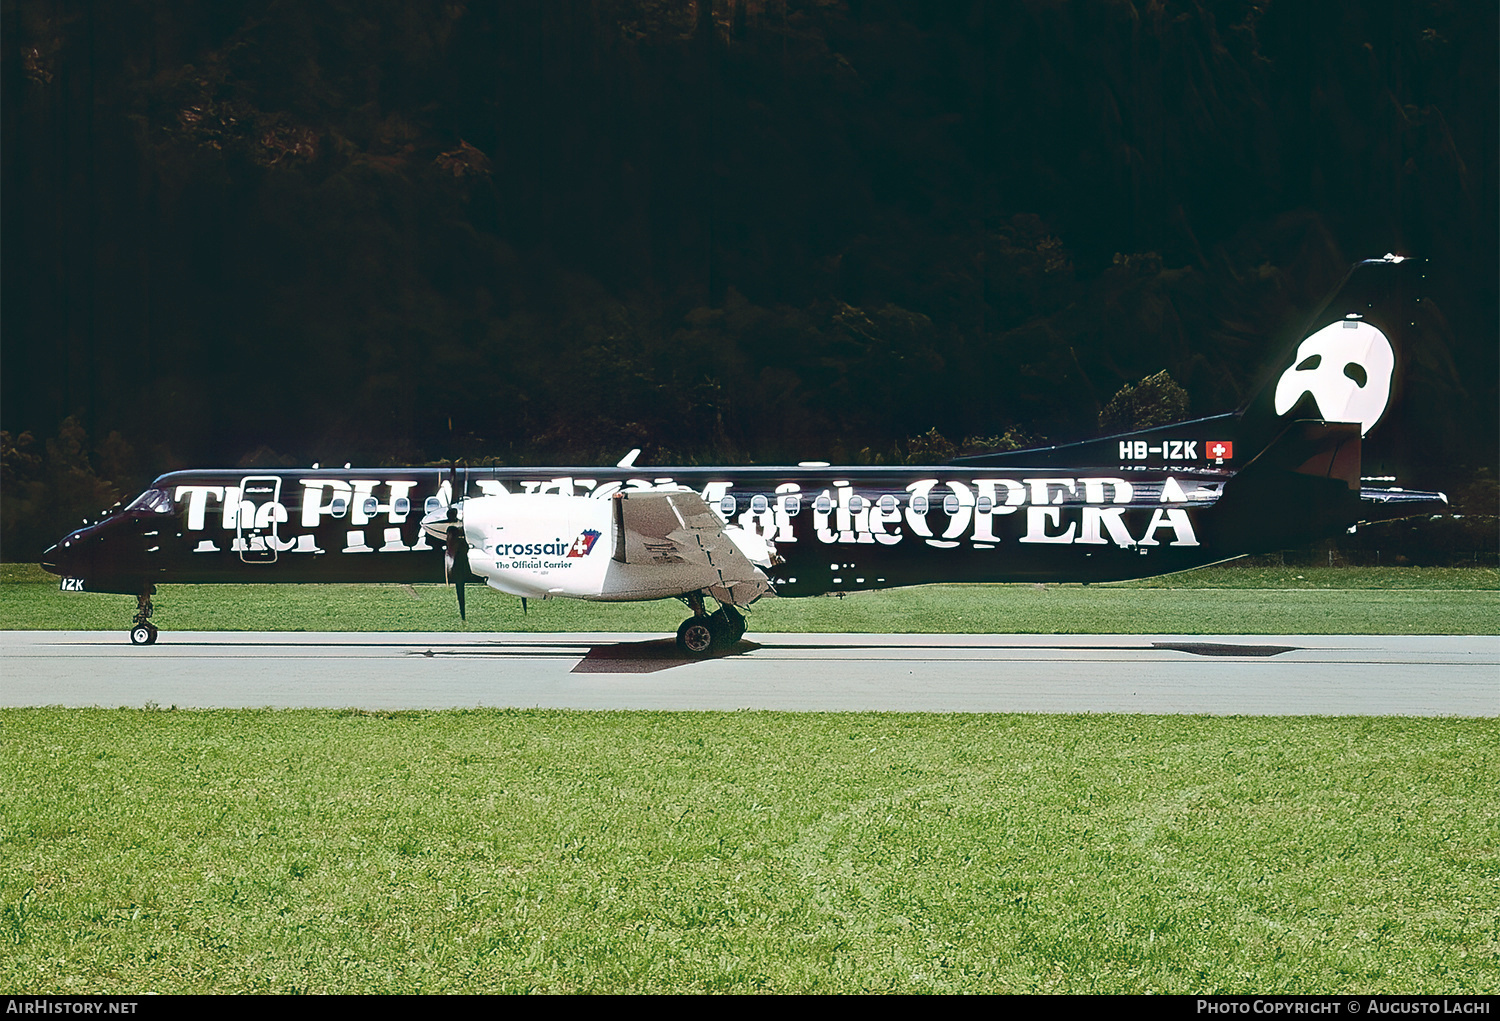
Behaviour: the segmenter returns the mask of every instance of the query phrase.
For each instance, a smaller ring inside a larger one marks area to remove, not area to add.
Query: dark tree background
[[[159,470],[191,465],[429,461],[444,458],[611,462],[636,445],[649,461],[898,460],[943,438],[1089,436],[1119,388],[1167,370],[1199,415],[1234,409],[1352,260],[1396,251],[1430,258],[1419,345],[1397,421],[1372,436],[1370,462],[1449,487],[1497,455],[1497,27],[1493,3],[1264,0],[914,3],[868,0],[513,0],[501,2],[354,0],[9,0],[0,6],[3,86],[3,479],[8,558],[27,558],[18,522],[59,511],[63,475],[77,500],[140,486]]]

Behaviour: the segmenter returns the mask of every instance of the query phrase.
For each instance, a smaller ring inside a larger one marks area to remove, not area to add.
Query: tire
[[[155,626],[147,623],[146,627],[148,628],[149,634],[146,644],[151,645],[156,644],[160,630]]]
[[[130,639],[133,645],[145,645],[152,644],[155,639],[154,629],[146,625],[142,624],[134,627],[130,632]]]
[[[705,658],[713,652],[716,642],[715,630],[711,626],[707,617],[693,617],[684,621],[680,626],[677,633],[677,644],[684,653],[695,658]]]
[[[714,634],[717,648],[726,650],[736,645],[743,636],[746,630],[744,616],[722,607],[708,618],[709,625]]]

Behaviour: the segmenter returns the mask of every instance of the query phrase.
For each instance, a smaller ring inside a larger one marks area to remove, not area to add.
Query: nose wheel
[[[148,621],[154,612],[151,597],[154,592],[154,585],[138,596],[138,608],[133,618],[130,633],[130,639],[133,645],[151,645],[156,643],[160,630]]]

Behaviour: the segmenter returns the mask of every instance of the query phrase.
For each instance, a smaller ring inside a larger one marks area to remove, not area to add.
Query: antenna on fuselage
[[[634,448],[617,463],[617,467],[622,468],[631,468],[635,466],[635,461],[641,453],[641,448]]]

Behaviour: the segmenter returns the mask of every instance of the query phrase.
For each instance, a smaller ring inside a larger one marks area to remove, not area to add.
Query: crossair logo
[[[494,547],[494,552],[500,556],[529,557],[562,555],[565,549],[567,557],[583,555],[572,551],[577,548],[578,539],[570,547],[559,538],[552,542],[543,544],[529,543],[517,543],[513,544],[497,543]]]
[[[583,532],[576,538],[566,555],[571,558],[583,557],[589,555],[600,535],[598,531],[590,529]]]

